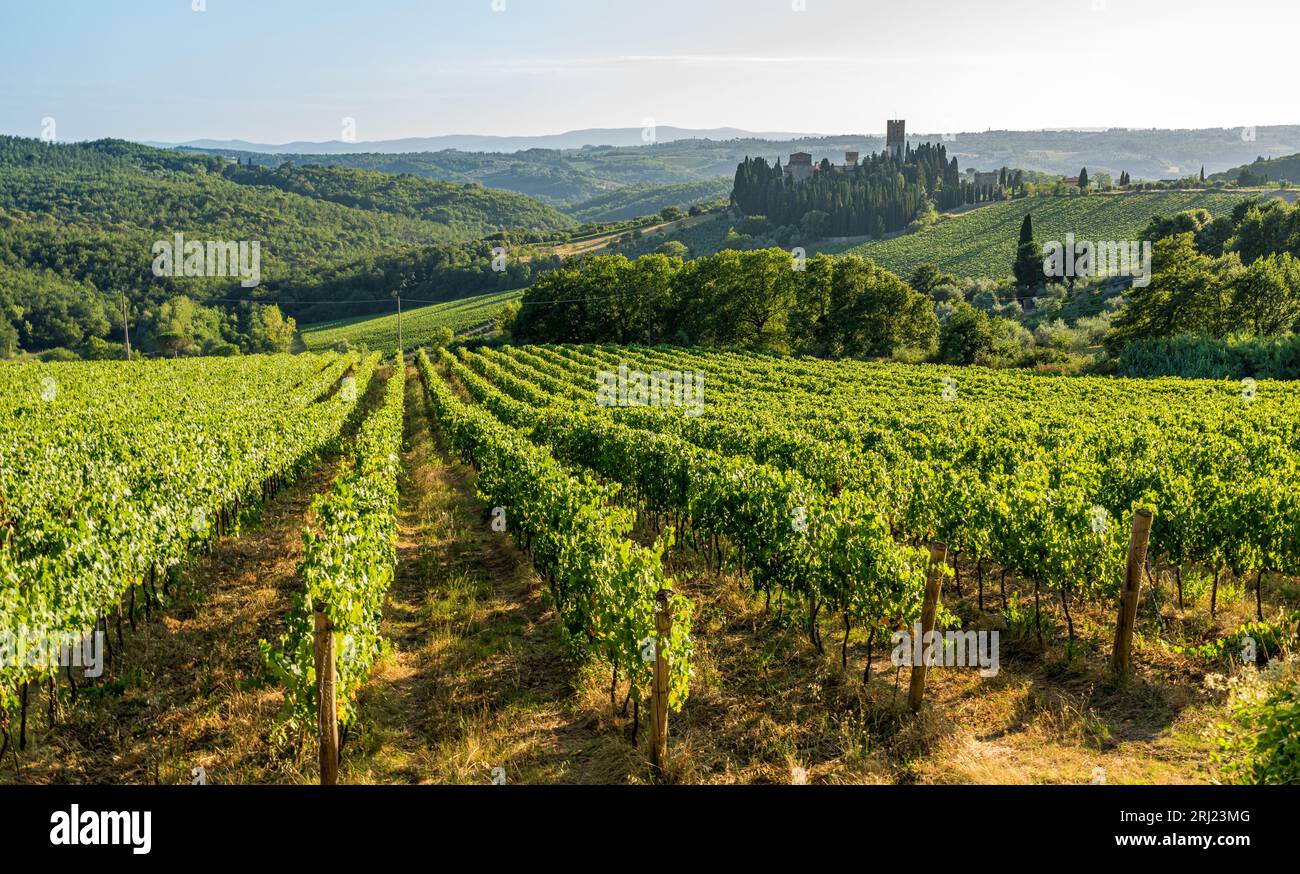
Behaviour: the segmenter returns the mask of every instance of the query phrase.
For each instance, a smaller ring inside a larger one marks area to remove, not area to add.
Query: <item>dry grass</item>
[[[866,636],[855,628],[849,640],[847,672],[840,669],[840,618],[822,619],[823,655],[808,641],[802,611],[748,594],[741,579],[710,571],[690,552],[674,556],[676,585],[696,603],[697,672],[686,708],[671,720],[673,776],[687,782],[752,783],[1087,783],[1099,778],[1111,783],[1178,783],[1211,781],[1211,729],[1223,716],[1222,695],[1205,687],[1206,667],[1155,643],[1156,635],[1192,643],[1228,633],[1253,616],[1253,593],[1221,587],[1218,620],[1209,622],[1207,596],[1179,611],[1165,598],[1159,622],[1150,600],[1143,604],[1135,655],[1137,674],[1121,685],[1112,680],[1108,665],[1114,616],[1107,604],[1072,605],[1077,640],[1068,642],[1060,603],[1043,593],[1044,650],[1039,648],[1033,624],[1010,627],[1001,614],[995,578],[985,593],[985,612],[977,611],[975,593],[967,583],[961,599],[947,591],[945,598],[967,628],[998,628],[1002,637],[999,675],[982,679],[975,669],[932,669],[923,712],[915,718],[906,708],[908,671],[897,672],[889,662],[889,643],[876,640],[870,690],[861,684],[866,658]],[[1282,604],[1295,605],[1293,589],[1280,582],[1264,597],[1278,615]],[[1027,601],[1032,624],[1032,588],[1011,580],[1011,597]]]
[[[552,613],[543,606],[542,587],[527,559],[505,535],[491,532],[485,505],[475,496],[472,470],[451,458],[430,431],[423,392],[412,370],[407,399],[407,471],[401,507],[398,574],[388,604],[383,633],[393,646],[362,693],[357,731],[345,751],[343,779],[348,782],[489,783],[498,767],[510,783],[614,783],[637,779],[647,770],[635,751],[611,730],[599,707],[590,707],[594,677],[569,663]]]

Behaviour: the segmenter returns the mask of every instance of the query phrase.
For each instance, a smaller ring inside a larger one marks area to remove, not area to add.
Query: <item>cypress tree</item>
[[[1022,224],[1016,257],[1013,266],[1013,273],[1018,287],[1029,289],[1039,286],[1043,279],[1042,257],[1034,240],[1031,214],[1026,214]]]

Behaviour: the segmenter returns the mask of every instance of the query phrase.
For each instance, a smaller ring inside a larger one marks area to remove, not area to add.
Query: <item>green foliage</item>
[[[899,160],[884,152],[869,155],[860,165],[838,170],[825,163],[807,178],[799,180],[786,175],[779,163],[770,167],[764,158],[748,158],[737,167],[730,202],[745,215],[763,216],[775,226],[799,225],[809,240],[830,236],[882,235],[906,227],[924,211],[929,196],[936,196],[944,208],[963,202],[958,186],[955,158],[949,165],[944,145],[923,144]]]
[[[1202,335],[1178,334],[1171,337],[1152,337],[1140,339],[1126,345],[1119,354],[1118,370],[1121,375],[1135,377],[1166,376],[1207,379],[1241,379],[1247,377],[1259,379],[1300,380],[1300,336],[1262,338],[1235,336],[1218,338]]]
[[[731,345],[762,350],[859,357],[889,356],[902,349],[932,350],[937,340],[938,324],[928,299],[914,291],[896,276],[860,258],[815,258],[801,264],[781,249],[746,252],[728,250],[684,263],[661,255],[644,256],[632,262],[621,256],[597,256],[549,273],[525,293],[512,336],[526,342],[630,342],[650,336],[688,344]]]
[[[0,136],[0,326],[0,336],[17,330],[19,346],[32,352],[56,346],[73,348],[120,333],[123,295],[133,329],[145,328],[158,307],[179,296],[222,314],[207,319],[201,338],[186,330],[161,330],[163,355],[233,342],[246,351],[285,347],[280,338],[263,334],[250,339],[248,306],[267,299],[284,302],[289,316],[322,319],[367,312],[353,301],[389,297],[396,288],[433,301],[469,291],[520,287],[532,276],[530,265],[511,263],[504,272],[492,269],[492,245],[471,240],[524,226],[534,232],[565,231],[576,223],[552,209],[516,194],[405,176],[339,168],[283,166],[273,170],[239,165],[223,158],[146,147],[113,140],[57,146],[27,139]],[[257,241],[261,247],[261,285],[243,289],[239,277],[153,275],[153,243],[171,241],[177,232],[190,241]],[[216,299],[249,301],[245,304],[204,303]],[[299,299],[339,303],[299,305]]]
[[[731,178],[723,176],[711,179],[667,185],[633,185],[622,187],[574,204],[565,209],[566,213],[583,222],[624,220],[649,215],[661,215],[666,206],[683,210],[695,205],[726,201],[731,189]]]
[[[571,228],[577,223],[553,208],[524,197],[475,184],[451,184],[402,173],[397,174],[308,164],[303,166],[286,163],[273,170],[257,167],[223,168],[227,177],[240,185],[272,187],[313,199],[327,201],[370,212],[384,212],[445,226],[444,236],[465,240],[485,236],[494,231],[520,227],[541,232]]]
[[[1290,574],[1300,565],[1300,519],[1294,499],[1300,468],[1291,437],[1300,395],[1288,384],[1261,384],[1255,401],[1246,402],[1237,384],[1173,380],[1118,381],[1113,379],[1046,377],[1018,372],[796,359],[714,350],[506,347],[500,354],[483,351],[469,362],[509,356],[509,370],[532,384],[520,386],[484,366],[482,372],[511,396],[538,407],[548,395],[572,408],[590,402],[598,371],[679,371],[705,373],[709,390],[698,416],[671,407],[601,408],[619,422],[651,432],[677,434],[697,446],[798,474],[810,488],[832,496],[860,490],[887,520],[896,539],[918,542],[939,538],[968,557],[982,557],[1061,590],[1064,597],[1110,597],[1122,575],[1127,523],[1136,505],[1155,509],[1151,553],[1176,563],[1231,568],[1237,577],[1264,567]],[[648,469],[675,468],[684,450],[664,445],[674,461],[629,465],[622,475],[646,482]],[[619,442],[621,453],[635,453],[636,442],[630,437]]]
[[[398,488],[404,423],[405,365],[398,354],[381,403],[361,425],[349,453],[348,466],[335,480],[330,490],[314,499],[311,510],[314,526],[303,531],[304,553],[297,570],[305,585],[286,621],[287,631],[274,646],[264,640],[259,643],[265,661],[286,689],[282,730],[308,731],[317,721],[313,612],[324,612],[335,635],[338,719],[344,728],[356,721],[356,696],[385,647],[380,632],[384,600],[393,579],[396,562]]]
[[[1296,630],[1300,614],[1296,614],[1281,623],[1253,620],[1243,624],[1234,632],[1203,644],[1192,646],[1171,646],[1170,650],[1213,662],[1224,660],[1251,663],[1255,661],[1262,663],[1280,655],[1288,648],[1293,648],[1296,640]],[[1244,660],[1242,653],[1248,640],[1256,653],[1254,661]]]
[[[670,588],[661,564],[664,541],[646,549],[629,540],[636,514],[612,505],[617,491],[588,478],[571,476],[546,449],[537,446],[483,408],[462,403],[421,351],[416,360],[434,413],[453,447],[478,468],[477,488],[489,505],[501,509],[509,532],[531,553],[535,567],[549,580],[549,597],[559,614],[571,649],[577,657],[596,656],[631,681],[631,694],[640,701],[650,684],[653,660],[645,659],[646,642],[652,639],[669,663],[669,705],[677,711],[686,700],[691,672],[691,603],[681,595],[667,596],[675,619],[670,639],[660,639],[654,621],[660,593]],[[455,362],[445,350],[441,357],[445,363]]]
[[[1234,333],[1263,337],[1285,336],[1300,327],[1300,261],[1287,250],[1277,254],[1258,251],[1245,268],[1243,255],[1234,250],[1217,258],[1197,250],[1194,233],[1186,232],[1158,241],[1153,249],[1151,279],[1147,287],[1135,287],[1127,294],[1127,305],[1114,320],[1114,329],[1105,342],[1113,353],[1133,342],[1150,338],[1168,338],[1183,334],[1199,334],[1222,339]]]
[[[374,362],[330,354],[323,356],[264,356],[186,361],[15,363],[0,369],[0,506],[0,634],[13,641],[24,627],[29,639],[81,639],[134,588],[183,560],[216,533],[218,521],[262,500],[272,477],[291,479],[334,439],[355,406],[355,398],[331,392],[345,374],[354,373],[358,384],[368,381]],[[0,711],[10,704],[19,683],[49,675],[49,668],[0,664]],[[50,451],[62,445],[74,451]]]
[[[991,315],[964,302],[957,302],[941,324],[936,360],[942,363],[960,365],[1010,366],[1016,364],[1033,338],[1026,330],[1011,320]]]
[[[613,422],[592,405],[585,410],[570,400],[553,397],[513,375],[510,360],[486,350],[478,354],[462,353],[469,367],[445,355],[447,366],[474,397],[502,421],[518,429],[566,463],[581,464],[632,489],[643,510],[659,514],[674,514],[690,521],[698,534],[723,536],[740,550],[739,563],[760,589],[770,593],[779,589],[804,597],[813,612],[821,602],[871,626],[918,617],[928,561],[926,552],[895,544],[887,519],[875,511],[859,491],[827,496],[798,474],[696,445],[668,421],[647,417],[640,423]],[[562,378],[546,381],[562,394],[583,394],[581,387]]]
[[[1266,159],[1259,155],[1251,164],[1233,168],[1210,176],[1211,180],[1226,182],[1237,182],[1244,185],[1258,185],[1270,182],[1282,182],[1295,183],[1300,182],[1300,154],[1294,154],[1282,157]]]
[[[1228,780],[1235,783],[1277,785],[1300,785],[1300,681],[1290,663],[1279,661],[1261,676],[1249,671],[1233,690],[1231,719],[1220,727],[1216,759]]]
[[[1300,205],[1289,205],[1275,199],[1263,202],[1253,201],[1238,206],[1233,212],[1234,232],[1226,248],[1238,254],[1244,264],[1251,264],[1258,259],[1273,254],[1289,253],[1300,258]]]
[[[1018,287],[1025,289],[1035,289],[1044,284],[1044,274],[1042,266],[1042,251],[1034,239],[1032,215],[1027,213],[1024,217],[1019,236],[1012,271]]]
[[[687,223],[679,224],[669,229],[645,235],[639,239],[611,245],[610,250],[631,258],[653,253],[666,254],[675,257],[702,257],[715,254],[725,248],[756,248],[752,245],[737,245],[730,235],[732,220],[729,213],[724,212]],[[675,243],[685,247],[684,253],[674,245],[671,251],[658,251]]]

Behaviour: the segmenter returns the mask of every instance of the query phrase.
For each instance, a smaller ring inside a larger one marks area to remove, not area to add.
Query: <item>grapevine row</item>
[[[631,681],[630,694],[639,702],[651,679],[651,663],[644,657],[650,640],[667,658],[669,704],[679,710],[688,695],[692,653],[690,601],[677,593],[668,597],[675,618],[670,639],[659,639],[654,620],[660,596],[669,587],[661,562],[664,542],[645,548],[629,540],[635,521],[634,514],[615,505],[616,491],[585,477],[572,476],[552,456],[482,408],[462,402],[421,350],[416,360],[433,414],[452,447],[478,470],[478,490],[517,541],[530,553],[536,568],[549,582],[549,598],[558,613],[570,648],[579,657],[594,656]]]
[[[154,579],[161,577],[165,588],[169,571],[196,548],[237,526],[241,512],[267,498],[307,465],[337,437],[373,370],[374,359],[328,355],[255,357],[225,360],[74,364],[0,368],[0,420],[16,425],[0,432],[0,633],[6,641],[84,640],[97,628],[107,632],[108,614],[130,596],[132,621],[136,589],[145,586],[146,605],[156,597]],[[54,666],[16,657],[0,666],[0,710],[10,707],[25,683],[52,675]]]
[[[315,524],[304,531],[304,556],[297,569],[305,584],[286,620],[287,630],[275,646],[261,640],[262,656],[285,689],[284,727],[306,728],[317,721],[317,679],[314,661],[313,612],[324,612],[335,635],[342,642],[335,654],[337,720],[346,729],[356,718],[355,697],[384,648],[380,632],[383,602],[395,576],[398,494],[404,420],[405,368],[399,352],[380,405],[361,423],[350,451],[346,470],[335,479],[330,490],[314,499],[311,511]]]

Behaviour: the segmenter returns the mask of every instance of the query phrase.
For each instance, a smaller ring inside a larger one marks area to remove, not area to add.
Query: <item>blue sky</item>
[[[410,0],[206,0],[206,12],[192,11],[193,0],[0,0],[0,132],[36,136],[45,117],[55,118],[60,141],[106,136],[171,141],[208,137],[273,142],[340,139],[342,118],[354,118],[359,141],[454,133],[539,134],[588,127],[641,127],[647,118],[663,125],[881,134],[885,117],[907,117],[910,131],[934,132],[1074,126],[1187,127],[1300,123],[1294,92],[1294,51],[1267,34],[1300,34],[1300,4],[1290,0],[892,0]]]

